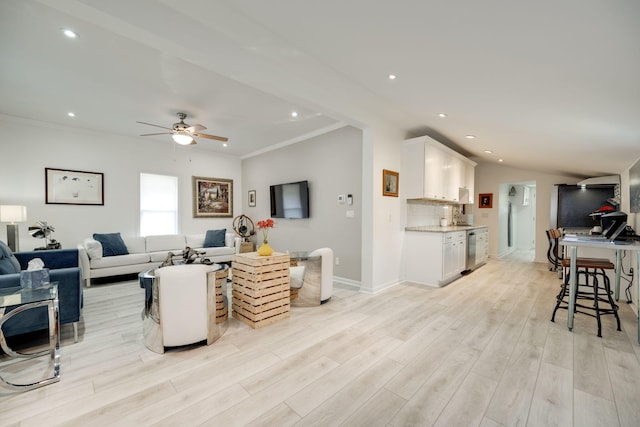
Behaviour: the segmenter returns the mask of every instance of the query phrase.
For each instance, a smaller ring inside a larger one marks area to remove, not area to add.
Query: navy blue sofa
[[[77,341],[77,330],[83,304],[83,300],[78,253],[77,249],[46,250],[38,251],[17,252],[13,253],[4,242],[0,241],[0,288],[20,286],[20,270],[26,270],[29,261],[35,258],[41,258],[49,272],[51,282],[58,282],[59,312],[60,325],[72,324],[74,329],[74,340]],[[39,330],[48,329],[48,314],[45,306],[25,311],[8,320],[2,327],[3,334],[7,337]]]

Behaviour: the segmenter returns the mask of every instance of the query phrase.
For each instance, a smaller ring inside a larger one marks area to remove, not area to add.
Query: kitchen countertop
[[[455,226],[444,226],[446,227],[438,226],[425,226],[405,227],[405,231],[431,232],[447,232],[464,231],[485,228],[489,226],[481,226],[459,225]]]

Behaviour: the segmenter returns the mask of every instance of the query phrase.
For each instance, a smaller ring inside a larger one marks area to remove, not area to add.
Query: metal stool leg
[[[595,315],[597,322],[598,333],[597,334],[598,337],[602,337],[601,328],[602,330],[601,323],[599,304],[599,299],[598,292],[599,286],[597,276],[597,270],[594,269],[594,273],[591,273],[592,279],[592,283],[594,295],[594,303]]]

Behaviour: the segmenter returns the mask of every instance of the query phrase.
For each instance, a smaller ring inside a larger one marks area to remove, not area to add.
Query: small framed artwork
[[[400,173],[384,169],[383,168],[382,185],[382,192],[383,196],[398,197],[399,183],[399,174]]]
[[[228,179],[200,177],[192,176],[193,192],[193,218],[233,217],[233,180]]]
[[[248,193],[248,206],[251,207],[255,207],[256,205],[256,190],[249,190]]]
[[[104,186],[103,173],[49,168],[45,168],[45,174],[46,204],[92,205],[104,205]]]
[[[493,194],[491,193],[480,193],[479,196],[479,208],[492,208],[492,202]]]

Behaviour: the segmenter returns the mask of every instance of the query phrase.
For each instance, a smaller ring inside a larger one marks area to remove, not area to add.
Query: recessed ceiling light
[[[390,80],[394,80],[398,77],[394,74],[389,74],[388,77]]]
[[[229,145],[227,143],[223,143],[223,147],[227,147]]]
[[[503,159],[498,159],[499,162],[503,162]]]
[[[75,117],[75,113],[73,112],[69,112],[67,113],[68,117]]]
[[[438,116],[442,118],[448,117],[447,116],[447,114],[445,113],[440,112],[442,113],[438,113]]]
[[[78,36],[78,34],[74,32],[75,31],[69,29],[63,28],[62,31],[65,36],[69,38],[77,38]]]
[[[475,139],[476,137],[475,135],[469,134],[465,136],[465,138],[470,139]]]
[[[298,113],[295,111],[294,110],[291,114],[291,118],[292,117],[294,118],[298,116]]]
[[[484,153],[491,154],[494,152],[490,150],[484,150]]]

